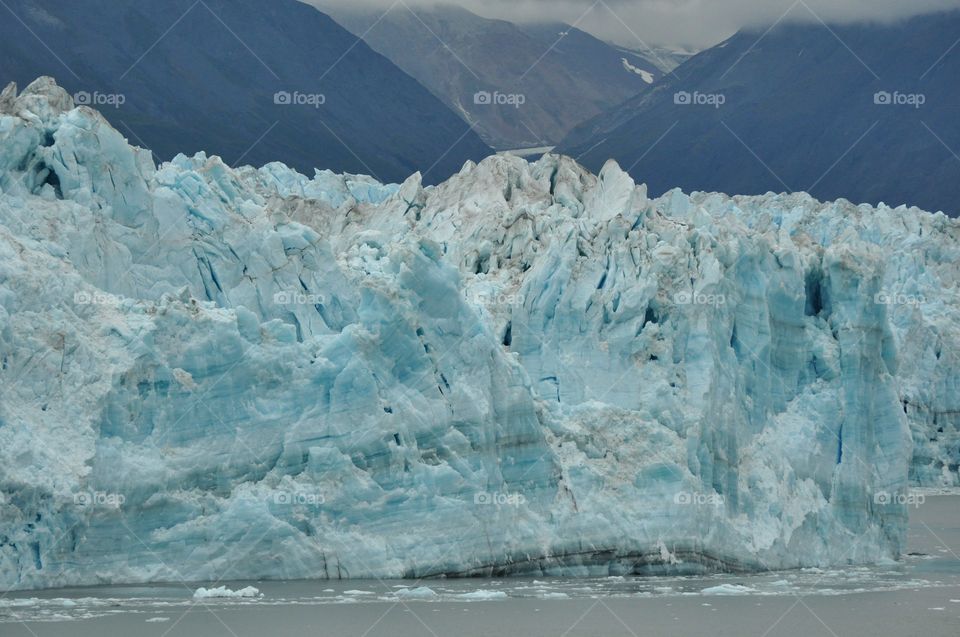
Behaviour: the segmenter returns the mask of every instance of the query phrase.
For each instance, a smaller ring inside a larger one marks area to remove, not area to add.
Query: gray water
[[[220,582],[233,590],[254,585],[262,595],[252,599],[193,599],[194,590],[203,583],[68,589],[10,594],[0,597],[0,637],[94,636],[188,637],[380,636],[400,637],[595,636],[803,636],[960,636],[960,496],[930,496],[911,512],[908,553],[900,562],[886,565],[700,577],[553,579],[494,579],[395,581]],[[428,600],[417,600],[409,590],[426,585],[433,593]]]

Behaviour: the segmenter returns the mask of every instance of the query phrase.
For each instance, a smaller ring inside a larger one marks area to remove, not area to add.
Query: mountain
[[[823,567],[896,558],[905,545],[908,475],[925,484],[957,484],[960,347],[960,221],[914,209],[822,204],[803,194],[748,197],[673,192],[654,201],[612,162],[595,176],[565,157],[548,154],[534,164],[509,156],[492,156],[432,188],[416,174],[399,186],[327,171],[309,179],[279,163],[234,169],[201,154],[155,167],[148,152],[132,147],[94,109],[79,107],[48,78],[0,95],[0,584],[5,590],[77,584],[259,578],[346,578],[448,575],[619,575]]]
[[[55,75],[72,94],[88,97],[132,141],[152,149],[161,160],[180,152],[208,151],[222,156],[230,165],[239,162],[259,164],[278,159],[309,173],[316,167],[375,174],[383,180],[398,180],[419,169],[428,181],[440,180],[459,170],[465,160],[481,158],[492,152],[459,118],[418,83],[315,8],[293,0],[188,0],[111,2],[107,0],[7,0],[0,23],[0,81],[18,81],[21,87],[41,75]]]
[[[553,146],[576,125],[647,89],[650,83],[663,74],[655,65],[624,53],[586,33],[562,23],[519,25],[500,20],[485,19],[457,6],[410,7],[401,2],[387,12],[359,10],[340,4],[316,4],[423,84],[467,121],[473,123],[483,139],[497,149]]]
[[[651,90],[579,126],[557,147],[596,170],[612,157],[658,194],[672,188],[757,194],[769,191],[807,191],[824,200],[843,198],[858,202],[914,205],[960,215],[960,51],[955,45],[960,28],[960,12],[948,12],[890,24],[827,26],[820,24],[783,24],[766,33],[746,30],[691,59]]]

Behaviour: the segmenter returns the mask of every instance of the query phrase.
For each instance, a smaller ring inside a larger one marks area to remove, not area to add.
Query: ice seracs
[[[673,192],[654,201],[612,162],[596,177],[565,157],[550,155],[535,163],[501,155],[472,164],[438,187],[423,187],[417,174],[398,186],[321,171],[311,180],[278,164],[234,170],[203,154],[155,166],[148,151],[134,148],[95,111],[74,104],[50,79],[0,99],[0,585],[19,588],[111,582],[525,574],[609,575],[816,566],[896,558],[904,543],[908,483],[957,483],[957,222],[913,209],[821,204],[804,195],[748,197]]]

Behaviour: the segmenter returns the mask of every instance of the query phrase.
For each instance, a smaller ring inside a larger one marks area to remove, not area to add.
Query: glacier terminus
[[[567,157],[549,154],[534,163],[504,155],[468,164],[442,185],[424,187],[418,174],[397,185],[319,170],[311,179],[280,164],[234,168],[202,154],[156,165],[148,151],[133,146],[95,110],[76,104],[51,78],[41,78],[20,92],[12,85],[0,94],[0,585],[7,589],[183,580],[535,575],[608,575],[750,571],[896,560],[904,549],[910,486],[957,486],[960,460],[959,223],[942,214],[814,200],[805,194],[742,196],[674,191],[654,200],[612,161],[594,176]]]

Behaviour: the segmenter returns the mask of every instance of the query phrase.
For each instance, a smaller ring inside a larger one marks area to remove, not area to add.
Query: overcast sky
[[[446,4],[457,4],[481,15],[516,21],[543,19],[561,20],[573,24],[602,38],[630,46],[639,44],[638,38],[648,44],[687,45],[701,48],[721,42],[742,27],[772,24],[786,14],[785,20],[816,20],[815,15],[828,22],[895,20],[915,14],[960,7],[960,0],[452,0]],[[390,7],[396,0],[324,0],[349,6]],[[403,0],[411,6],[430,4],[438,4],[437,0]]]

